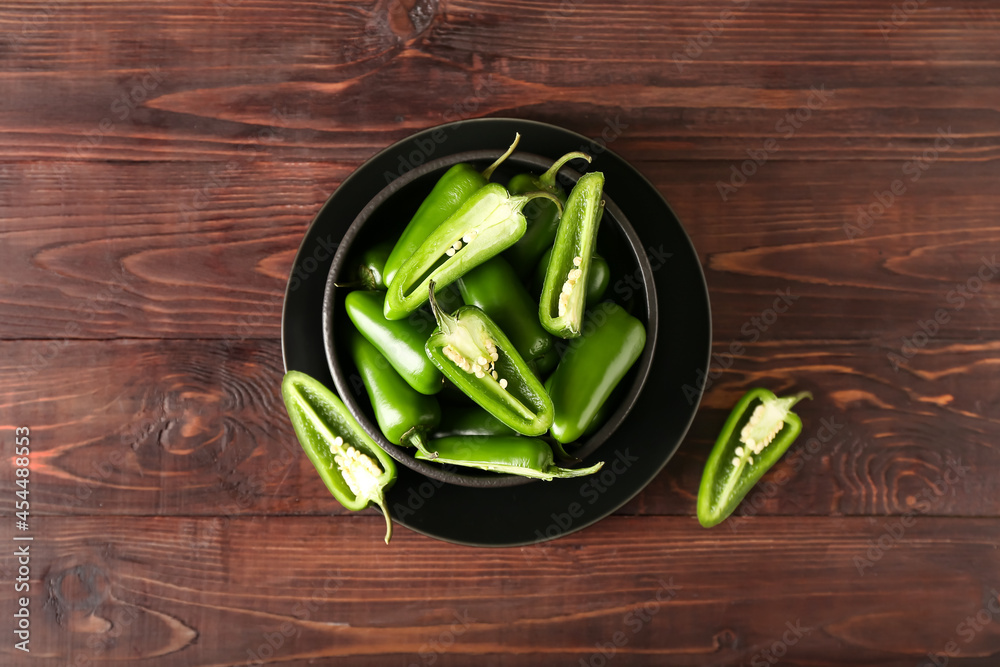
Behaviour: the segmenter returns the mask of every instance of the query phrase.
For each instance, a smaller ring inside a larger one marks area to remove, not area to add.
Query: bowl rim
[[[355,397],[348,378],[337,360],[334,314],[338,298],[337,278],[351,252],[353,244],[374,212],[403,188],[426,175],[461,162],[488,162],[499,156],[504,149],[481,149],[452,153],[426,162],[392,179],[357,214],[340,240],[329,270],[323,296],[322,316],[324,349],[328,367],[338,392],[348,409],[366,432],[395,460],[422,475],[441,482],[472,488],[496,488],[516,486],[539,481],[515,475],[497,473],[463,474],[456,465],[449,469],[414,458],[409,449],[391,444],[367,415]],[[659,322],[658,302],[653,271],[638,234],[620,207],[604,193],[605,214],[611,221],[611,226],[622,239],[641,274],[642,297],[647,338],[642,354],[629,372],[636,375],[615,410],[598,430],[581,442],[574,452],[582,461],[601,447],[627,417],[635,405],[645,386],[650,373],[656,348]],[[505,163],[533,170],[546,170],[556,158],[516,150]],[[574,183],[583,174],[565,165],[559,172],[559,176]],[[325,203],[313,221],[323,216],[326,207]]]

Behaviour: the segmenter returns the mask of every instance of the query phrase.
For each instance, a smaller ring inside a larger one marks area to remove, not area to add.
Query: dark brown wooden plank
[[[961,652],[951,665],[992,665],[1000,652],[1000,627],[992,610],[998,609],[998,521],[919,518],[891,537],[881,523],[860,519],[762,519],[739,535],[701,529],[691,518],[611,518],[585,531],[539,547],[485,550],[449,545],[400,530],[389,548],[382,543],[380,518],[273,517],[236,520],[219,529],[206,518],[52,518],[40,522],[30,545],[31,664],[108,664],[114,660],[147,665],[241,665],[260,656],[265,662],[300,665],[318,659],[365,665],[407,664],[600,664],[601,651],[629,665],[767,665],[766,650],[790,666],[826,665],[834,651],[841,663],[911,667],[954,642]],[[8,640],[0,649],[5,663],[20,658]],[[4,610],[14,609],[11,586],[0,591]],[[12,572],[13,558],[5,551],[3,567]]]
[[[0,338],[230,337],[277,337],[286,277],[306,227],[327,196],[348,173],[347,166],[304,163],[292,166],[252,161],[228,170],[222,165],[67,165],[65,175],[13,165],[0,173],[3,225],[0,236]],[[996,185],[1000,164],[935,163],[880,216],[876,196],[904,176],[904,162],[850,163],[846,162],[768,163],[726,202],[721,200],[716,183],[727,176],[731,163],[654,163],[638,164],[670,202],[691,235],[706,268],[716,340],[875,339],[881,345],[898,347],[941,308],[948,320],[935,334],[935,340],[994,340],[1000,327],[1000,282],[993,277],[982,284],[976,273],[993,264],[999,238],[994,213],[1000,206]],[[787,312],[771,320],[777,290],[794,299]],[[857,209],[873,207],[877,215],[865,230]]]
[[[0,364],[0,411],[9,423],[32,428],[32,509],[43,514],[237,515],[250,514],[327,514],[344,512],[329,495],[294,440],[278,391],[283,366],[276,341],[75,341],[61,348],[43,341],[5,343],[6,358]],[[717,345],[708,391],[688,438],[664,471],[620,513],[691,515],[705,458],[731,406],[746,388],[765,385],[779,392],[810,390],[816,397],[799,408],[805,424],[802,437],[738,514],[745,515],[896,515],[912,512],[942,516],[1000,516],[1000,494],[992,471],[1000,465],[1000,433],[991,386],[995,375],[992,361],[1000,344],[930,344],[896,373],[888,362],[886,349],[852,343],[759,343],[752,345],[726,369],[728,346]],[[0,508],[13,509],[13,478],[0,479]],[[391,497],[404,503],[410,489],[398,484]],[[45,361],[34,373],[23,373],[32,359]],[[728,524],[733,531],[754,520],[748,519]]]
[[[809,102],[812,86],[836,92],[772,159],[905,159],[935,137],[939,127],[953,126],[962,138],[946,159],[994,160],[998,155],[996,66],[1000,56],[996,11],[987,0],[918,10],[885,35],[878,23],[892,21],[892,1],[838,0],[819,9],[804,1],[686,3],[645,0],[611,6],[595,2],[519,1],[516,12],[490,2],[255,3],[221,0],[215,3],[159,3],[151,21],[148,9],[117,4],[15,4],[0,15],[0,71],[5,87],[3,155],[20,159],[213,160],[239,158],[241,144],[262,140],[268,153],[289,160],[362,158],[419,128],[462,116],[513,115],[552,121],[596,137],[617,117],[631,129],[620,140],[620,150],[638,159],[738,159],[759,136],[781,136],[777,123]],[[586,57],[580,57],[576,35],[587,39]],[[407,104],[384,104],[384,100],[402,98]]]

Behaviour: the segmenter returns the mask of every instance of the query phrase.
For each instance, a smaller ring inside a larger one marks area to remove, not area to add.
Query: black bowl
[[[398,462],[428,477],[447,483],[479,488],[512,486],[538,481],[520,476],[487,472],[469,468],[446,467],[414,458],[413,450],[390,444],[377,427],[369,400],[344,344],[338,344],[353,326],[343,308],[344,297],[351,289],[336,286],[352,281],[349,271],[356,257],[378,241],[398,238],[406,224],[442,174],[455,164],[469,163],[483,170],[505,151],[503,145],[490,149],[455,153],[432,160],[395,178],[362,209],[341,240],[329,271],[323,303],[324,340],[328,364],[339,395],[370,436]],[[646,328],[647,340],[642,354],[611,399],[617,401],[616,409],[596,432],[572,447],[572,453],[589,465],[596,462],[587,460],[624,420],[634,405],[650,372],[656,343],[658,326],[656,291],[651,266],[636,232],[613,200],[605,193],[605,210],[598,237],[597,250],[608,261],[613,276],[635,275],[641,288],[631,291],[629,303],[620,303],[642,320]],[[494,173],[493,182],[505,183],[515,174],[525,172],[542,173],[560,156],[545,157],[516,151]],[[563,168],[558,175],[567,193],[581,174],[569,168]]]
[[[606,147],[601,139],[592,140],[566,129],[539,122],[505,118],[485,118],[446,124],[416,133],[373,156],[342,183],[306,231],[291,268],[283,303],[281,344],[285,369],[302,371],[333,387],[322,336],[325,281],[338,245],[357,215],[389,182],[414,167],[442,155],[505,146],[516,131],[522,134],[522,146],[547,157],[579,149],[595,157],[589,169],[606,173],[608,194],[622,207],[643,240],[656,284],[660,318],[656,354],[646,386],[630,414],[598,451],[607,464],[597,475],[503,488],[471,488],[439,482],[404,466],[386,498],[395,522],[417,532],[454,543],[481,546],[519,546],[550,540],[586,527],[615,512],[655,478],[681,445],[699,405],[711,347],[711,322],[707,288],[698,255],[679,220],[654,187],[634,167]],[[612,277],[612,292],[619,281],[633,277]]]

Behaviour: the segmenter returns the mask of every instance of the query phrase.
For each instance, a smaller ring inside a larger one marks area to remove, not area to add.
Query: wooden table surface
[[[5,469],[0,477],[3,557],[0,663],[17,665],[751,665],[995,665],[1000,663],[1000,381],[1000,222],[1000,10],[993,2],[712,0],[706,3],[570,0],[504,2],[444,1],[156,0],[150,3],[43,1],[6,3],[0,11],[0,414]],[[306,228],[327,197],[365,160],[397,139],[446,121],[487,116],[535,118],[605,141],[646,175],[675,209],[697,248],[710,287],[715,351],[703,403],[683,445],[662,473],[622,510],[583,531],[530,548],[484,549],[451,545],[400,528],[387,548],[378,512],[347,513],[331,498],[301,452],[269,467],[295,441],[280,399],[280,314],[288,271]],[[806,431],[735,520],[705,531],[692,515],[706,453],[735,399],[753,386],[811,389],[816,399],[800,407]],[[29,531],[16,531],[15,430],[30,428]],[[19,651],[15,613],[28,595],[30,653]],[[792,300],[785,313],[770,311],[778,291]]]

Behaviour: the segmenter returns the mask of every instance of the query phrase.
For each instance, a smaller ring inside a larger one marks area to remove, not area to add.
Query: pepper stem
[[[593,160],[588,154],[577,151],[566,154],[559,159],[538,179],[542,186],[549,189],[555,185],[555,179],[558,172],[568,161],[575,159],[584,159],[589,163]]]
[[[387,545],[389,544],[391,539],[393,530],[392,525],[392,521],[390,513],[381,490],[380,489],[376,496],[370,499],[373,502],[378,505],[385,518],[386,524],[386,534],[384,540]]]
[[[434,317],[439,328],[448,335],[452,334],[456,319],[441,309],[436,299],[435,292],[435,283],[432,279],[429,284],[429,299]]]
[[[813,395],[808,391],[803,391],[790,398],[792,399],[790,403],[786,404],[789,410],[802,400],[805,399],[813,400]]]
[[[597,472],[603,467],[604,463],[603,461],[593,466],[586,468],[574,469],[570,469],[553,466],[547,469],[545,472],[555,478],[574,478],[589,475]]]
[[[563,444],[554,439],[549,442],[549,444],[555,456],[562,461],[579,463],[582,460],[569,454],[566,450]]]
[[[529,192],[519,196],[511,197],[515,211],[519,211],[530,201],[539,198],[544,198],[549,200],[556,205],[558,212],[557,218],[561,218],[564,210],[562,201],[552,194],[542,190]]]
[[[437,452],[430,452],[426,446],[426,439],[424,433],[415,428],[403,436],[401,442],[414,447],[419,451],[431,458],[437,458]]]
[[[514,141],[509,147],[506,152],[501,155],[495,162],[482,172],[482,176],[488,181],[489,181],[495,169],[499,167],[513,152],[518,144],[520,139],[520,134],[516,132]]]

